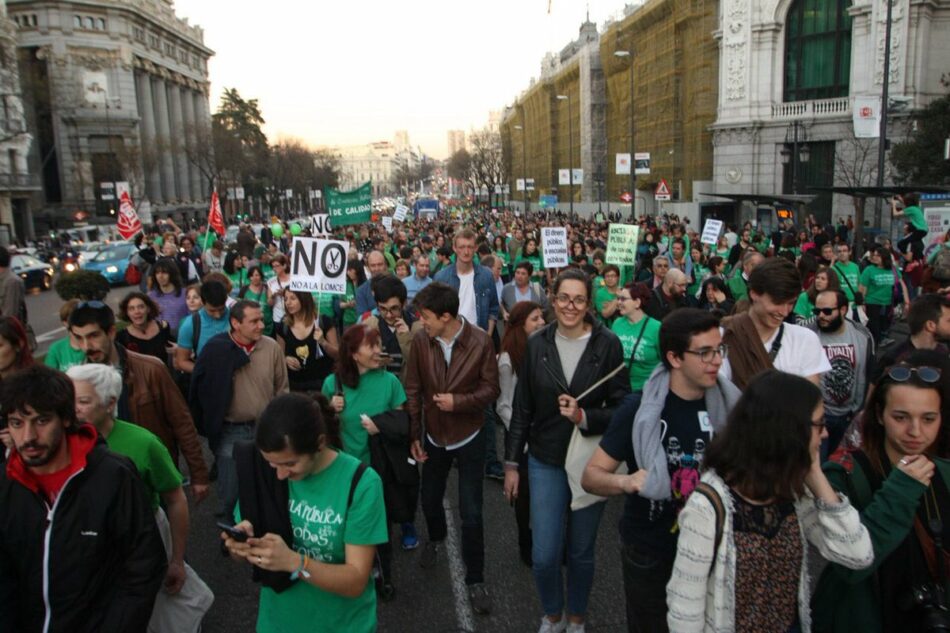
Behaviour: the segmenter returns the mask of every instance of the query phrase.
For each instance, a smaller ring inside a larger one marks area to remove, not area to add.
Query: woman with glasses
[[[647,379],[660,362],[659,341],[660,322],[647,315],[644,310],[653,294],[645,284],[638,282],[632,282],[618,292],[617,299],[620,317],[612,324],[611,328],[621,341],[628,370],[631,390],[640,392]]]
[[[672,576],[667,588],[668,620],[669,631],[733,631],[741,633],[810,631],[808,550],[811,545],[825,558],[853,570],[866,568],[873,559],[871,540],[855,508],[833,489],[821,468],[819,452],[822,439],[828,435],[823,423],[823,401],[820,389],[806,379],[770,369],[751,380],[721,433],[714,436],[705,451],[701,480],[678,517],[679,538]]]
[[[859,572],[836,564],[824,569],[814,597],[814,632],[862,631],[867,633],[942,630],[935,625],[950,622],[947,612],[939,609],[938,604],[946,605],[948,596],[940,589],[946,585],[950,536],[950,428],[943,427],[950,403],[947,356],[927,349],[912,353],[905,362],[888,368],[875,385],[865,410],[859,448],[838,452],[824,467],[831,485],[849,498],[858,510],[875,546],[873,565]]]
[[[158,305],[161,315],[173,331],[177,331],[180,320],[189,315],[185,294],[179,269],[174,260],[167,258],[162,258],[157,260],[151,268],[148,296]]]
[[[546,326],[528,340],[526,353],[519,372],[506,447],[505,495],[511,502],[517,499],[519,481],[518,462],[527,444],[531,518],[533,571],[544,614],[540,629],[541,633],[564,630],[565,593],[562,565],[567,534],[567,631],[583,632],[589,596],[594,576],[594,550],[596,535],[604,505],[598,502],[579,509],[572,509],[572,492],[566,467],[568,450],[575,428],[584,438],[604,434],[614,410],[629,390],[629,380],[626,374],[622,346],[616,335],[590,315],[591,281],[581,270],[568,269],[557,276],[552,286],[556,321]],[[581,482],[583,463],[577,472],[570,473],[571,480]]]
[[[285,316],[283,321],[275,325],[274,332],[277,341],[283,349],[291,391],[315,393],[321,389],[324,381],[333,370],[333,364],[338,352],[338,343],[337,334],[329,317],[317,315],[315,303],[311,293],[294,291],[286,287],[283,291]]]
[[[594,294],[594,307],[597,315],[603,323],[610,327],[618,313],[618,303],[617,298],[619,290],[620,270],[616,265],[608,264],[603,267],[601,273],[603,280],[603,285],[596,288]]]

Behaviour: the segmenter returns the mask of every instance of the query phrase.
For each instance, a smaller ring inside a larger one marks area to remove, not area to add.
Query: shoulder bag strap
[[[346,506],[348,510],[352,504],[357,486],[367,468],[367,465],[361,461],[359,464],[352,477]]]
[[[849,280],[845,272],[838,268],[837,263],[833,267],[839,274],[840,272],[840,277],[845,281],[850,291],[854,294],[855,290],[853,286]]]
[[[770,362],[774,363],[781,348],[784,331],[784,322],[780,326],[778,333],[772,344],[768,355]]]
[[[706,482],[699,482],[693,492],[698,493],[705,497],[712,505],[714,509],[716,517],[716,526],[713,559],[710,568],[710,575],[714,567],[723,536],[725,516],[725,510],[723,502],[718,492]]]

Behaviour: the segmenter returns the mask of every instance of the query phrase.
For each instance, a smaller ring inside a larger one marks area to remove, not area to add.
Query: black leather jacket
[[[518,371],[509,436],[506,445],[506,461],[515,463],[523,452],[526,442],[532,456],[542,463],[563,467],[574,424],[560,414],[557,397],[565,392],[576,397],[624,362],[621,342],[613,332],[598,322],[592,324],[591,336],[575,370],[571,384],[567,386],[555,340],[557,325],[556,321],[545,327],[529,339],[523,366]],[[630,391],[628,372],[622,370],[581,400],[580,405],[587,417],[587,428],[582,430],[583,436],[602,435],[607,428],[613,411]]]

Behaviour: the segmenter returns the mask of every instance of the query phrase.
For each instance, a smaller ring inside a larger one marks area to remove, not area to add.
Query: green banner
[[[358,188],[348,192],[341,192],[330,187],[326,193],[327,208],[331,219],[331,224],[334,228],[347,225],[367,223],[371,222],[372,206],[372,195],[371,182],[368,182]]]

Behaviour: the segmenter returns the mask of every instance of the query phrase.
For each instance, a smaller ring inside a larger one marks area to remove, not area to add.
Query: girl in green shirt
[[[234,528],[250,536],[242,543],[223,531],[221,536],[231,557],[293,582],[279,592],[271,588],[276,579],[263,577],[256,629],[260,633],[300,633],[340,631],[370,633],[377,629],[376,598],[371,575],[377,545],[388,541],[382,482],[374,470],[362,467],[359,460],[341,451],[338,424],[332,410],[323,410],[319,402],[301,394],[285,394],[271,401],[259,417],[254,449],[235,451],[239,472],[253,472],[255,479],[241,482],[241,486],[254,486],[260,496],[270,494],[278,485],[285,491],[291,531],[285,533],[284,521],[264,509],[278,502],[264,499],[254,507],[240,508],[242,519]]]
[[[510,258],[504,237],[497,235],[493,241],[493,254],[503,262],[501,275],[504,279],[508,279],[510,272]]]
[[[248,277],[245,258],[235,251],[229,251],[225,257],[223,268],[225,273],[231,281],[234,295],[248,283]]]
[[[261,306],[265,327],[264,333],[268,336],[273,336],[273,315],[272,308],[269,304],[269,291],[260,266],[253,266],[248,271],[248,284],[241,288],[238,294],[239,299],[245,299],[257,302]]]
[[[594,305],[597,315],[603,323],[609,326],[614,320],[617,315],[618,305],[617,296],[620,289],[619,286],[620,272],[618,266],[611,264],[606,264],[602,271],[604,284],[594,290]]]
[[[526,241],[520,256],[516,259],[515,264],[523,260],[528,261],[533,265],[532,281],[540,281],[544,274],[543,262],[537,244],[537,240],[530,236]]]
[[[890,250],[880,245],[869,254],[870,265],[863,270],[859,282],[859,291],[863,293],[865,298],[865,309],[868,320],[867,326],[873,336],[875,343],[879,343],[881,338],[886,332],[890,326],[895,295],[902,297],[905,305],[909,304],[906,288],[894,268]]]
[[[827,266],[821,266],[816,273],[813,280],[808,289],[804,291],[800,294],[792,312],[796,315],[796,322],[801,324],[810,322],[815,319],[814,308],[817,295],[821,292],[828,290],[836,291],[840,290],[840,282],[838,276],[831,271]]]
[[[660,361],[659,340],[660,322],[645,314],[642,307],[650,300],[652,293],[645,283],[634,282],[621,289],[617,294],[620,316],[612,325],[611,329],[620,338],[624,352],[624,358],[629,370],[631,391],[641,391],[645,382]]]

